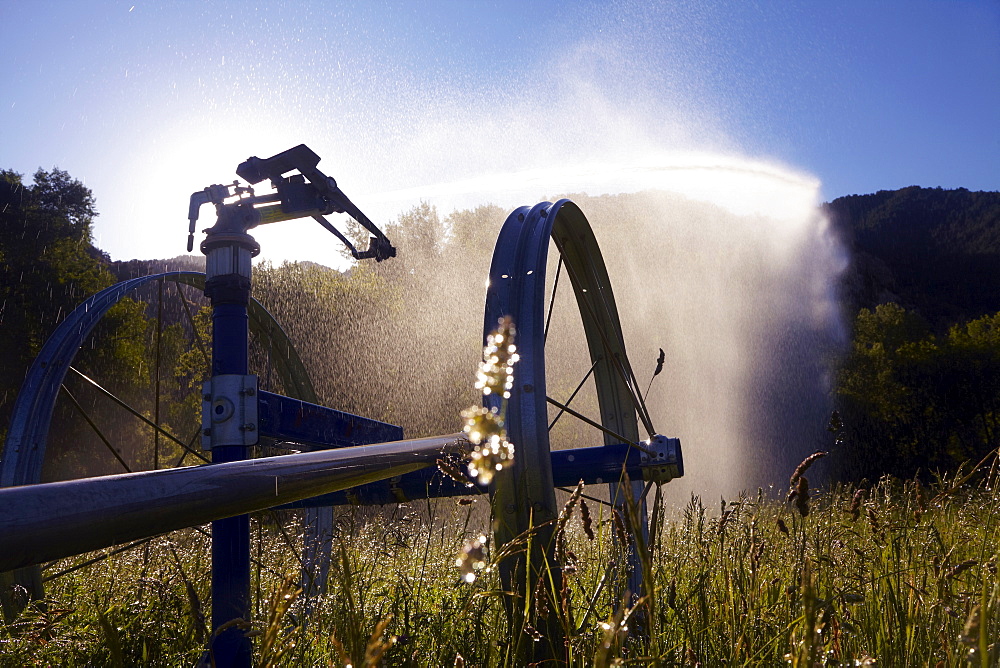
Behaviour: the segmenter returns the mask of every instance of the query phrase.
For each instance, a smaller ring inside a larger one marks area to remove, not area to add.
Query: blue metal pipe
[[[251,563],[250,558],[250,524],[248,515],[240,515],[214,521],[211,526],[212,540],[212,629],[217,629],[234,619],[250,620]],[[213,376],[225,374],[245,375],[248,371],[248,327],[247,306],[240,304],[214,304],[213,313],[213,349],[212,368]],[[252,644],[238,628],[232,627],[216,635],[213,646],[217,666],[250,666],[252,658]],[[247,460],[247,448],[242,445],[225,445],[212,448],[212,463],[225,463]]]
[[[251,290],[250,267],[251,245],[257,245],[249,235],[221,233],[214,240],[211,232],[201,248],[207,255],[207,276],[205,293],[211,300],[213,309],[212,362],[212,378],[222,375],[247,375],[249,365],[249,324],[247,308]],[[252,643],[236,625],[219,632],[224,625],[238,618],[249,623],[251,614],[250,595],[251,578],[250,561],[250,524],[248,515],[237,515],[212,522],[212,626],[215,633],[212,648],[216,665],[225,668],[249,668],[252,660]],[[247,448],[244,444],[213,443],[212,461],[219,464],[247,460]]]
[[[248,323],[247,302],[241,303],[223,303],[213,304],[213,316],[212,375],[231,374],[248,374]],[[249,297],[249,287],[247,293],[247,301]]]
[[[488,494],[488,486],[475,484],[470,487],[457,482],[435,468],[428,468],[392,478],[290,503],[279,507],[283,509],[349,505],[383,505],[408,502],[419,499]],[[573,487],[582,479],[586,485],[612,483],[621,480],[623,469],[634,480],[642,480],[641,452],[627,444],[612,445],[551,451],[551,459],[554,487]]]

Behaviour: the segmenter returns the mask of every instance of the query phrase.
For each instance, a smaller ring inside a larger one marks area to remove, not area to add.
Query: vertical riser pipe
[[[256,243],[248,234],[225,233],[225,222],[220,216],[221,233],[209,235],[201,249],[207,254],[205,295],[211,300],[213,311],[212,376],[229,375],[246,375],[248,371],[248,306],[251,288],[251,259]],[[236,619],[250,622],[250,536],[249,515],[241,515],[212,522],[212,624],[215,631]],[[250,668],[252,657],[251,641],[238,628],[232,626],[215,636],[212,648],[216,665]],[[219,463],[240,461],[248,458],[245,444],[219,443],[212,439],[212,462]]]

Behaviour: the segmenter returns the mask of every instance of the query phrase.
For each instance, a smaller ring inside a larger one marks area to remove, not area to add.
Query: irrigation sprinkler
[[[251,297],[251,260],[260,250],[249,231],[259,225],[310,216],[337,236],[357,259],[387,260],[397,253],[389,240],[318,167],[319,157],[303,144],[267,159],[250,158],[235,170],[249,184],[213,185],[191,195],[188,247],[191,251],[201,205],[214,204],[218,218],[199,247],[207,256],[206,273],[173,272],[124,281],[89,298],[59,325],[31,367],[17,398],[0,462],[0,518],[0,569],[4,584],[18,583],[41,596],[38,563],[212,521],[212,604],[215,659],[219,666],[250,666],[251,641],[229,621],[250,618],[249,513],[266,508],[328,508],[334,505],[370,505],[469,493],[469,488],[440,475],[433,465],[442,452],[467,452],[467,443],[453,435],[405,441],[401,427],[320,406],[302,361],[276,320]],[[608,483],[611,505],[638,507],[645,530],[644,487],[684,475],[680,441],[656,434],[625,350],[617,308],[604,262],[587,219],[573,202],[562,200],[514,210],[504,224],[495,247],[486,298],[484,338],[503,315],[516,322],[520,359],[506,409],[506,430],[517,450],[514,464],[479,489],[491,495],[497,548],[532,530],[538,545],[551,545],[557,486]],[[212,454],[210,464],[40,484],[55,400],[71,367],[74,356],[105,312],[138,289],[168,282],[203,289],[212,306],[211,378],[204,384],[202,424],[193,438],[178,438],[133,409],[158,436],[175,441],[189,455],[208,461],[195,445]],[[597,414],[588,416],[572,403],[576,395],[553,397],[546,381],[546,338],[561,275],[570,280],[591,359],[578,389],[591,378],[596,390]],[[520,592],[544,572],[559,574],[549,549],[500,563],[504,585]],[[281,386],[290,396],[264,391],[250,372],[248,339],[251,332],[268,340]],[[549,432],[563,414],[602,432],[604,444],[553,450]],[[345,211],[371,233],[368,249],[359,250],[323,216]],[[252,447],[277,440],[295,443],[301,453],[248,460]],[[552,240],[558,261],[550,295],[545,280]],[[641,572],[633,563],[630,590],[640,592]],[[268,179],[275,192],[256,195],[253,186]],[[530,655],[537,658],[552,650],[539,646]]]

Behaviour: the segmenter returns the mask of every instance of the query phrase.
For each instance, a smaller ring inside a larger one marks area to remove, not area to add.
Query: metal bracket
[[[665,483],[684,474],[683,461],[680,439],[676,438],[670,438],[657,434],[648,441],[642,442],[653,454],[641,451],[640,462],[645,480],[659,484]]]
[[[258,377],[254,375],[225,374],[215,376],[203,384],[202,437],[202,447],[207,450],[218,446],[249,446],[257,444],[259,440],[258,399]]]
[[[402,476],[395,476],[389,479],[389,487],[390,491],[397,503],[403,504],[409,502],[409,499],[399,484],[401,482]]]

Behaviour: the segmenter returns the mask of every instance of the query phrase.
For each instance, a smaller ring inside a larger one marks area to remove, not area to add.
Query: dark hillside
[[[895,302],[920,314],[938,330],[953,323],[1000,311],[1000,192],[972,192],[965,189],[949,190],[914,187],[839,198],[824,206],[834,225],[851,251],[852,263],[845,278],[846,312],[854,314],[861,308],[873,308],[881,303]]]
[[[181,255],[170,259],[146,260],[133,259],[126,261],[115,261],[110,264],[109,269],[119,281],[159,273],[178,271],[184,271],[205,272],[205,257],[201,255]]]

